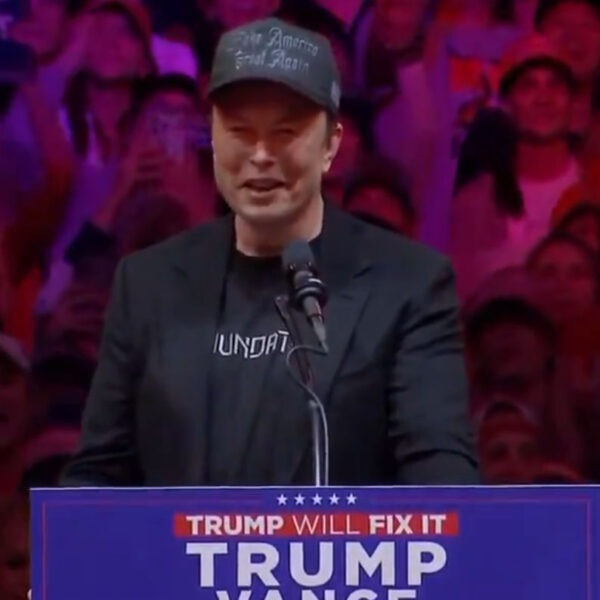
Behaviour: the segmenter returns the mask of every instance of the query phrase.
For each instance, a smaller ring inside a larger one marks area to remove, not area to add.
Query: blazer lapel
[[[368,298],[370,290],[366,275],[372,267],[369,259],[358,253],[363,250],[360,238],[361,224],[345,215],[335,208],[327,206],[321,242],[319,265],[320,274],[328,289],[329,299],[324,310],[328,338],[329,352],[327,356],[310,355],[310,359],[314,378],[314,389],[326,407],[335,383],[335,379],[346,354],[356,326]],[[310,437],[297,447],[291,464],[281,465],[280,478],[287,483],[292,482],[306,454],[311,448]]]
[[[186,301],[175,309],[182,312],[174,317],[186,325],[178,334],[182,338],[176,342],[182,351],[178,355],[181,362],[175,367],[180,381],[173,382],[182,396],[182,400],[189,402],[189,397],[193,398],[192,416],[193,420],[193,431],[198,432],[192,445],[194,455],[188,458],[193,464],[191,478],[201,483],[206,482],[207,476],[209,414],[209,373],[211,354],[218,325],[220,304],[232,242],[233,221],[231,217],[226,217],[208,226],[200,227],[192,233],[191,239],[179,249],[174,258],[174,267],[182,276],[189,293]]]

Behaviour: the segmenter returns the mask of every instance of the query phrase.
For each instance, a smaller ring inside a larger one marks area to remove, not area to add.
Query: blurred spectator
[[[579,204],[569,211],[555,227],[555,231],[569,234],[586,245],[600,257],[600,206],[587,204]]]
[[[352,32],[352,24],[362,13],[361,8],[362,2],[354,0],[345,3],[338,0],[307,0],[301,3],[292,1],[282,2],[279,16],[302,27],[310,29],[326,37],[330,43],[340,72],[342,92],[346,95],[355,95],[356,89],[355,80]]]
[[[583,471],[588,479],[595,482],[600,482],[600,441],[598,434],[600,423],[600,329],[599,309],[596,309],[570,321],[569,326],[563,333],[562,348],[562,363],[569,401],[574,409],[583,446]]]
[[[39,285],[44,256],[51,244],[63,218],[72,175],[71,153],[69,145],[59,123],[58,112],[50,106],[38,83],[34,81],[23,84],[20,89],[21,97],[27,107],[43,168],[43,178],[34,184],[30,183],[28,191],[12,188],[7,180],[10,174],[0,174],[0,184],[2,191],[0,206],[0,317],[6,331],[20,339],[30,350],[32,343],[33,331],[32,312]],[[0,145],[0,164],[11,160],[9,147]],[[9,168],[18,169],[24,166],[16,164],[7,164]],[[36,179],[33,173],[25,173]]]
[[[555,329],[551,322],[533,306],[517,298],[500,297],[485,303],[467,318],[467,337],[469,364],[472,375],[473,410],[478,414],[481,410],[503,398],[519,404],[535,412],[542,412],[552,394],[554,366],[557,342]]]
[[[585,137],[591,122],[592,112],[598,108],[600,76],[600,3],[596,0],[540,0],[536,16],[536,27],[555,44],[569,64],[577,81],[576,94],[574,100],[571,129],[580,137]]]
[[[534,418],[523,408],[517,404],[506,402],[498,402],[487,409],[480,422],[478,433],[478,447],[484,484],[519,485],[531,483],[539,473],[542,461],[538,427]]]
[[[27,358],[17,341],[0,333],[0,497],[15,491],[21,476],[21,455],[22,447],[30,430],[30,424],[32,415],[29,407],[27,391],[27,376],[30,366]]]
[[[369,116],[367,104],[357,99],[343,98],[340,108],[339,118],[343,126],[344,131],[339,150],[328,172],[323,177],[323,190],[325,197],[339,205],[343,203],[344,189],[350,180],[366,157],[366,153],[370,150],[371,144],[369,132]]]
[[[79,61],[88,37],[88,23],[86,19],[79,17],[86,0],[37,0],[29,3],[30,9],[25,20],[15,23],[11,32],[12,38],[28,46],[33,50],[37,60],[37,71],[30,85],[36,85],[37,94],[52,110],[58,110],[63,98],[65,87],[74,65]],[[29,106],[29,99],[14,89],[15,95],[7,114],[3,116],[0,128],[5,143],[23,147],[30,153],[28,165],[22,164],[20,168],[25,168],[29,183],[37,181],[39,169],[37,150],[37,137],[32,127]]]
[[[104,313],[109,298],[109,288],[88,283],[73,282],[64,292],[52,313],[39,319],[34,353],[36,374],[41,375],[41,363],[59,357],[64,357],[78,361],[94,364],[97,357],[98,346],[102,329]],[[74,368],[71,375],[76,376]],[[46,388],[45,393],[51,391]],[[52,372],[51,368],[46,371]]]
[[[504,57],[500,90],[516,132],[514,138],[507,129],[503,148],[484,150],[484,157],[493,157],[494,163],[482,165],[484,174],[463,182],[456,195],[451,213],[451,251],[458,274],[459,291],[464,296],[471,292],[486,274],[509,265],[521,263],[531,249],[547,232],[550,226],[552,211],[563,191],[579,179],[579,165],[570,149],[568,136],[572,89],[572,72],[545,38],[534,36],[518,42]]]
[[[99,209],[108,196],[117,170],[123,147],[123,119],[130,108],[135,84],[154,71],[153,58],[149,47],[151,32],[150,19],[144,7],[134,0],[101,0],[92,4],[89,13],[91,20],[90,39],[81,69],[72,79],[67,90],[63,118],[77,157],[76,174],[68,209],[51,251],[48,278],[37,304],[37,311],[42,313],[52,309],[58,298],[71,279],[72,271],[64,259],[66,251],[84,222]]]
[[[29,527],[30,515],[28,497],[24,494],[13,497],[0,505],[0,597],[4,600],[24,600],[30,588],[30,540]]]
[[[118,257],[164,239],[189,227],[214,218],[218,213],[217,195],[213,180],[209,132],[200,114],[194,82],[182,76],[163,76],[147,80],[135,96],[133,106],[127,117],[127,150],[119,169],[113,188],[107,200],[79,233],[68,253],[69,261],[74,264],[104,255],[113,264]]]
[[[556,323],[563,324],[589,311],[596,306],[598,301],[599,281],[598,255],[580,240],[565,233],[556,233],[543,240],[532,252],[527,261],[527,268],[538,287],[546,308]]]
[[[80,430],[74,427],[69,428],[52,426],[46,428],[28,442],[23,453],[24,474],[20,486],[20,491],[26,493],[29,489],[37,487],[53,487],[58,486],[63,472],[70,458],[74,453],[79,442]]]
[[[364,0],[312,0],[316,4],[327,10],[330,14],[336,18],[346,31],[351,31],[361,17],[363,9],[367,2]],[[288,4],[297,3],[293,0],[288,0]],[[306,4],[310,4],[311,0],[306,0]]]
[[[372,9],[361,22],[356,34],[355,55],[356,79],[359,90],[373,106],[373,131],[376,148],[383,155],[396,162],[407,175],[409,190],[418,211],[431,170],[438,127],[437,105],[432,86],[430,65],[426,60],[426,28],[431,18],[432,3],[428,0],[399,1],[395,0],[376,0]]]
[[[380,158],[369,160],[350,183],[345,192],[343,206],[347,211],[364,220],[408,237],[414,237],[416,220],[415,213],[411,200],[394,164]]]
[[[545,458],[559,458],[571,466],[579,466],[581,458],[580,441],[577,432],[573,408],[567,402],[557,380],[558,334],[552,322],[536,307],[520,298],[508,297],[499,297],[484,304],[467,317],[466,326],[467,353],[471,384],[472,411],[478,421],[495,402],[510,402],[518,405],[528,412],[540,426],[540,443]]]

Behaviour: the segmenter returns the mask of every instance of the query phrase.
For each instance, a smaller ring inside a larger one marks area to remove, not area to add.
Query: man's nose
[[[263,168],[271,166],[274,162],[275,158],[272,153],[267,146],[265,142],[259,140],[255,145],[251,157],[251,161],[255,166]]]

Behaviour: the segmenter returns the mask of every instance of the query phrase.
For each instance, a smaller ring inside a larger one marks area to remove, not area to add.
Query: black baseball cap
[[[312,101],[335,116],[339,110],[341,95],[340,76],[329,41],[323,36],[314,32],[288,23],[276,18],[268,18],[233,29],[223,34],[217,46],[210,79],[208,94],[212,97],[216,92],[233,83],[249,81],[268,81],[282,84]]]

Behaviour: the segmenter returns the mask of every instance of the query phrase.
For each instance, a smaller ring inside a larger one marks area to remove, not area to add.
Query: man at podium
[[[273,18],[233,29],[222,37],[216,52],[210,84],[215,179],[233,214],[125,258],[117,268],[97,369],[85,411],[81,445],[64,479],[65,486],[311,485],[312,481],[311,428],[307,397],[286,371],[286,356],[297,342],[288,326],[288,288],[281,264],[281,252],[292,240],[308,241],[328,294],[325,316],[329,354],[310,356],[315,391],[324,404],[329,427],[331,485],[418,484],[476,484],[477,470],[467,412],[467,394],[453,276],[448,261],[430,250],[402,238],[356,220],[327,204],[321,196],[321,181],[335,157],[343,133],[337,117],[341,94],[338,71],[328,42],[323,37]],[[304,320],[304,340],[317,344],[312,331]]]

